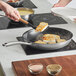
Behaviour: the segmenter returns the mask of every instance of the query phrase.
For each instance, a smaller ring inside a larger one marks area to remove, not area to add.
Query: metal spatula
[[[32,24],[25,20],[21,18],[18,20],[26,24],[30,25],[30,27],[32,27],[34,29],[33,32],[29,31],[27,37],[28,35],[29,40],[31,41],[35,41],[39,38],[36,37],[41,36],[42,36],[42,32],[36,32],[35,28]]]
[[[30,31],[28,32],[28,35],[27,35],[30,41],[36,41],[37,39],[40,39],[36,37],[41,37],[42,36],[42,31],[44,31],[48,27],[48,25],[44,27],[42,27],[44,25],[44,23],[46,24],[45,22],[42,22],[42,25],[41,26],[42,28],[43,28],[41,31],[37,31],[34,26],[30,23],[29,22],[21,18],[19,19],[22,22],[31,26],[32,28],[36,30]],[[40,28],[40,26],[37,26],[38,28]],[[48,23],[47,23],[48,24]]]

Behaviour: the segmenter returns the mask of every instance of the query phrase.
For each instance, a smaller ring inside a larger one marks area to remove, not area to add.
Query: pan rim
[[[67,40],[64,42],[57,43],[53,44],[43,44],[31,42],[27,42],[30,43],[38,45],[55,45],[62,44],[66,42],[67,42],[72,39],[73,35],[74,34],[70,31],[66,29],[58,27],[48,27],[50,28],[54,28],[67,31],[68,32],[71,34],[71,38]],[[22,37],[23,39],[24,34],[28,32],[29,31],[33,30],[35,29],[31,29],[27,30],[27,31],[23,33]]]

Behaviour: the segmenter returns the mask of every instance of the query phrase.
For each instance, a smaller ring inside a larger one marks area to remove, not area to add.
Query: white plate
[[[63,7],[54,7],[56,8],[52,8],[51,11],[52,12],[55,14],[60,15],[58,16],[63,16],[71,19],[72,21],[74,17],[75,19],[76,17],[76,9],[75,8]]]

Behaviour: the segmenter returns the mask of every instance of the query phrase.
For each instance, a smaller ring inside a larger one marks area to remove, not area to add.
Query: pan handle
[[[1,45],[8,47],[9,46],[20,44],[29,45],[33,44],[31,43],[19,41],[10,41],[12,42],[8,42]]]

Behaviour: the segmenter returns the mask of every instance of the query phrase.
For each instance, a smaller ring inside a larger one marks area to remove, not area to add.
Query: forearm
[[[4,8],[4,4],[6,4],[1,0],[0,1],[0,9],[2,10]]]
[[[73,0],[61,0],[57,3],[60,3],[62,5],[66,5],[72,1]]]
[[[0,1],[0,9],[4,11],[5,13],[6,11],[6,10],[10,8],[10,5],[5,2],[1,0]]]
[[[64,7],[72,1],[73,0],[59,0],[58,3],[54,4],[53,8],[54,7]]]

